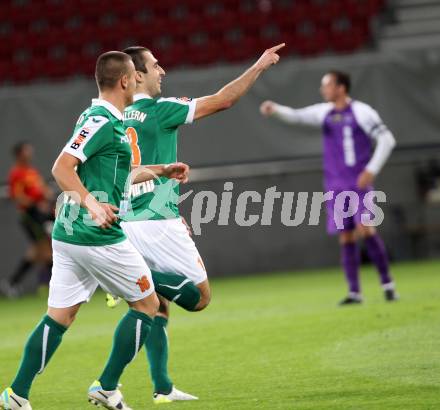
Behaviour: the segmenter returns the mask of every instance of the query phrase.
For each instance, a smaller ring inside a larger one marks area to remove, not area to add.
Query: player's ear
[[[120,81],[122,89],[124,89],[125,90],[128,86],[128,77],[125,73],[121,78]]]
[[[135,74],[136,83],[142,83],[143,81],[142,73],[140,71],[136,71]]]

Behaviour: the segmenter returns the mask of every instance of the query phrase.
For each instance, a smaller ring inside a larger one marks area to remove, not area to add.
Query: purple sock
[[[380,275],[380,280],[383,285],[393,282],[391,276],[389,272],[389,264],[388,257],[385,246],[381,238],[378,234],[365,238],[365,242],[367,249],[368,255],[371,261],[376,267]]]
[[[359,275],[360,255],[359,248],[356,242],[352,243],[346,243],[341,246],[342,258],[342,264],[344,269],[347,282],[351,293],[360,293]]]

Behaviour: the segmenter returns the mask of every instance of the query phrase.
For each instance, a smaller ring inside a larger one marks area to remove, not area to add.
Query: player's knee
[[[76,305],[69,308],[53,308],[49,307],[47,312],[48,316],[58,323],[67,328],[69,328],[76,318],[76,315],[79,309],[80,305]]]
[[[157,313],[159,315],[166,318],[169,318],[169,301],[163,297],[158,294],[157,294],[159,301],[159,305]]]
[[[377,232],[375,227],[371,226],[367,226],[360,224],[357,227],[357,229],[359,234],[362,238],[366,238],[372,236],[374,236]]]
[[[202,310],[208,306],[210,299],[210,294],[209,287],[204,283],[196,285],[192,282],[188,282],[180,289],[180,293],[178,297],[174,300],[176,304],[188,311],[193,312]]]
[[[206,284],[206,285],[198,287],[198,288],[200,292],[200,299],[194,310],[196,311],[200,311],[206,308],[209,304],[211,300],[211,293],[209,285]]]
[[[356,237],[356,233],[353,229],[353,231],[348,231],[342,232],[339,236],[339,241],[341,245],[345,245],[344,244],[356,242],[357,238]]]
[[[194,311],[200,311],[206,308],[209,304],[211,300],[211,298],[210,294],[208,295],[201,295],[200,301],[199,302],[195,308]]]
[[[155,317],[159,309],[160,303],[158,298],[155,292],[145,298],[135,302],[130,302],[128,303],[131,308],[135,310],[143,313],[151,317]]]

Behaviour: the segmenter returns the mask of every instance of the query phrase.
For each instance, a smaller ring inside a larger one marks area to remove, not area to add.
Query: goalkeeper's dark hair
[[[349,94],[351,90],[351,79],[349,74],[345,72],[337,70],[331,70],[327,72],[327,74],[332,75],[335,79],[337,85],[341,85],[345,87],[346,93]]]
[[[21,154],[26,146],[30,146],[31,144],[27,141],[21,141],[17,143],[12,147],[12,153],[15,158],[18,158]]]
[[[146,61],[144,52],[151,52],[148,48],[141,46],[131,46],[127,48],[122,51],[127,54],[131,57],[131,58],[134,64],[136,70],[141,72],[146,73],[148,72],[146,66],[145,67]]]
[[[128,74],[130,58],[127,54],[119,51],[110,51],[100,55],[97,60],[95,72],[95,76],[98,87],[100,91],[108,89],[113,89],[122,76]]]

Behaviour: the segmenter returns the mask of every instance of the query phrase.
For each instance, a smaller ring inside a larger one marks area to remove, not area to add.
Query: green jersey
[[[131,148],[123,126],[122,113],[106,100],[94,99],[91,106],[82,113],[75,127],[72,138],[68,142],[63,151],[74,156],[81,161],[77,168],[78,175],[85,188],[101,202],[109,202],[122,210],[127,202],[128,190],[126,186],[131,171]],[[109,229],[101,229],[90,217],[86,209],[81,207],[66,194],[64,203],[58,212],[52,236],[56,240],[73,244],[89,246],[97,246],[108,245],[120,242],[126,238],[119,223],[114,223]]]
[[[134,104],[127,108],[124,113],[124,124],[132,149],[134,165],[163,164],[177,162],[177,134],[179,126],[193,121],[196,103],[195,101],[187,98],[151,98],[144,94],[136,94]],[[161,177],[147,183],[136,184],[132,186],[130,191],[131,211],[125,216],[123,220],[144,220],[151,219],[155,220],[175,218],[179,217],[178,203],[179,195],[179,186],[176,180]]]

